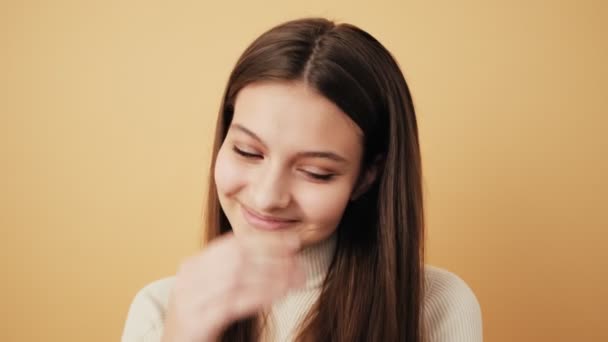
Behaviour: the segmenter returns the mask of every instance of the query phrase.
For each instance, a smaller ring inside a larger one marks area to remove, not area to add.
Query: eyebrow
[[[347,159],[343,157],[336,153],[328,151],[306,151],[302,152],[299,152],[295,155],[300,158],[320,158],[327,159],[342,163],[348,163]],[[247,128],[240,124],[235,123],[231,125],[233,128],[238,130],[248,135],[252,138],[256,140],[263,145],[266,146],[268,145],[258,136],[253,132]]]
[[[265,142],[253,132],[240,124],[233,124],[230,126],[248,135],[262,144],[262,145],[267,146]]]
[[[307,151],[303,152],[300,152],[296,154],[298,157],[311,158],[320,158],[329,159],[338,162],[342,163],[346,163],[347,161],[345,158],[335,153],[326,151]]]

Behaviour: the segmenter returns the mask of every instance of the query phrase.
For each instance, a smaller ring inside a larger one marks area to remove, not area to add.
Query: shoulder
[[[169,298],[174,281],[174,277],[167,277],[152,282],[146,285],[136,293],[130,305],[122,335],[122,342],[141,341],[160,341],[164,319],[168,304]]]
[[[482,317],[480,305],[472,290],[463,279],[451,272],[431,265],[425,265],[425,291],[423,305],[423,315],[422,319],[425,341],[432,342],[447,342],[482,341]]]

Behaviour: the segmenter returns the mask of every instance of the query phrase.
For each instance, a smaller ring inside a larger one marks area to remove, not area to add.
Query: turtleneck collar
[[[303,289],[310,289],[320,287],[325,279],[329,267],[333,258],[336,246],[336,235],[335,233],[326,239],[314,245],[306,247],[299,252],[296,257],[306,276],[306,282]]]

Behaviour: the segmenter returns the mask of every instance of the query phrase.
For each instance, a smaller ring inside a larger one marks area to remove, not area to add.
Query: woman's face
[[[220,203],[236,235],[246,234],[257,231],[270,231],[289,230],[297,232],[304,247],[323,240],[334,232],[355,189],[361,164],[363,135],[358,126],[334,104],[301,82],[264,82],[249,85],[240,91],[236,100],[233,120],[217,156],[214,174]]]

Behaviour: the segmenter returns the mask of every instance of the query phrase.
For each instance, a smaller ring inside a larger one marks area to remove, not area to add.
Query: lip
[[[297,222],[297,220],[281,218],[277,217],[259,214],[241,204],[240,206],[244,218],[252,227],[263,230],[278,230],[287,228]]]

